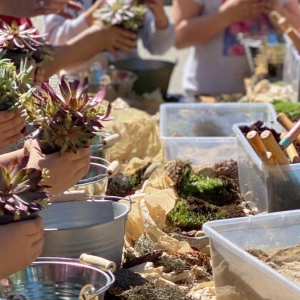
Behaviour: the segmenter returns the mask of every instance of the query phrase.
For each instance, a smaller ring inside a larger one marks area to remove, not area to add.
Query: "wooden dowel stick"
[[[277,121],[288,131],[290,131],[293,127],[295,125],[288,117],[285,113],[281,113],[277,115]],[[300,144],[300,135],[298,135],[296,139],[299,144]]]
[[[289,164],[289,161],[285,154],[276,141],[271,131],[267,130],[266,130],[262,132],[260,136],[264,145],[265,145],[266,149],[272,153],[274,158],[279,165],[282,165]]]
[[[286,148],[286,152],[289,158],[291,163],[298,163],[300,160],[299,155],[293,143],[288,147]],[[283,133],[283,135],[282,133],[280,137],[282,140],[286,134],[287,133]]]
[[[297,137],[300,133],[300,120],[292,127],[291,131],[290,129],[281,141],[280,141],[279,145],[284,149],[285,149],[296,140]]]
[[[250,131],[246,136],[247,139],[249,143],[260,158],[264,164],[271,166],[272,166],[276,165],[276,161],[275,161],[271,152],[268,152],[259,135],[256,131]]]

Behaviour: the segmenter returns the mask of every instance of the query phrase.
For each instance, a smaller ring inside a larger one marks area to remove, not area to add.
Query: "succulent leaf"
[[[25,157],[19,160],[14,160],[0,166],[0,216],[10,216],[13,220],[17,221],[23,216],[27,216],[44,208],[45,208],[48,202],[48,194],[46,191],[47,186],[42,184],[44,171],[32,168],[25,168],[28,161],[28,157]]]
[[[101,120],[109,120],[108,115],[110,111],[110,105],[106,110],[101,103],[105,95],[105,90],[99,92],[95,98],[90,98],[87,92],[86,85],[75,81],[70,84],[63,78],[60,83],[60,89],[62,97],[55,92],[47,83],[43,83],[41,87],[36,89],[33,95],[35,99],[32,101],[26,101],[25,105],[30,122],[35,120],[35,124],[41,125],[41,129],[34,137],[38,136],[41,141],[49,145],[53,150],[62,152],[69,151],[76,152],[76,148],[86,147],[89,142],[102,127]]]

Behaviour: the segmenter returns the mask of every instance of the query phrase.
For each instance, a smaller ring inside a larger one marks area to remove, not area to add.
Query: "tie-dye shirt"
[[[273,30],[265,15],[262,15],[255,20],[250,20],[233,24],[210,40],[204,44],[191,47],[191,53],[187,61],[183,78],[183,88],[186,95],[194,95],[205,94],[214,95],[226,93],[244,92],[244,78],[249,77],[251,74],[249,66],[243,46],[238,43],[236,35],[240,32],[258,35],[272,32]],[[203,6],[202,15],[206,15],[216,13],[224,0],[193,0]],[[293,0],[279,0],[282,5],[283,5]]]
[[[264,14],[262,14],[255,19],[235,23],[226,28],[224,35],[224,43],[223,54],[226,56],[240,56],[245,55],[245,51],[243,46],[239,42],[236,37],[238,33],[242,33],[246,35],[257,35],[255,36],[263,35],[267,35],[274,32],[274,29],[269,21],[268,17]],[[222,4],[223,3],[229,0],[222,0]]]

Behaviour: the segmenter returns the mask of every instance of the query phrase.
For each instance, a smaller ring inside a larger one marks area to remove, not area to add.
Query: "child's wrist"
[[[169,21],[168,18],[164,12],[164,11],[163,9],[160,13],[156,13],[155,16],[155,24],[157,28],[161,29],[165,28],[169,25]]]
[[[229,26],[234,22],[234,18],[232,13],[230,9],[225,5],[226,3],[222,5],[221,5],[218,12],[220,14],[220,18],[223,20],[224,24],[225,27]]]

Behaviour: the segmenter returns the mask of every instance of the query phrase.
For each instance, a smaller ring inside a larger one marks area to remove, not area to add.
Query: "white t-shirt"
[[[232,42],[233,35],[231,36],[230,32],[233,34],[238,28],[234,26],[220,33],[208,42],[201,45],[192,47],[190,55],[186,63],[183,79],[183,85],[184,93],[191,96],[200,94],[215,95],[226,93],[244,92],[244,78],[251,75],[250,70],[246,56],[241,53],[242,45],[233,45]],[[222,3],[222,0],[193,0],[203,6],[202,15],[210,14],[216,12]],[[280,0],[280,4],[285,4],[293,0]],[[250,25],[246,21],[245,26]]]

